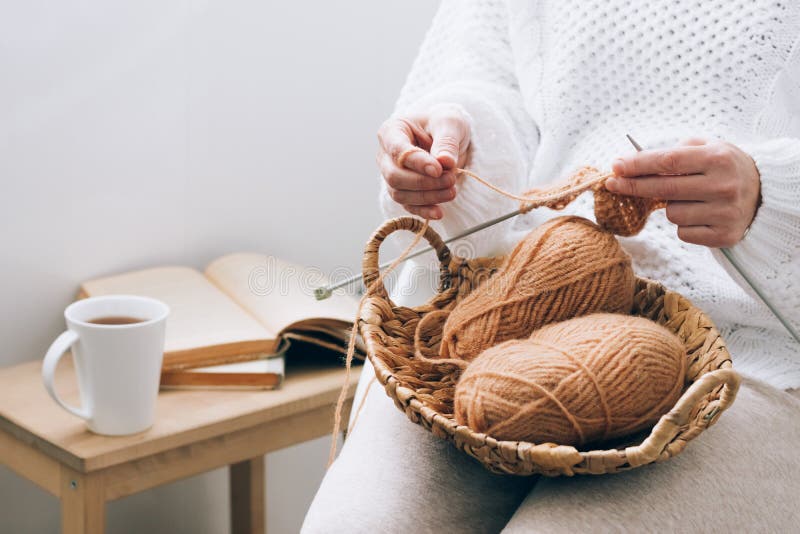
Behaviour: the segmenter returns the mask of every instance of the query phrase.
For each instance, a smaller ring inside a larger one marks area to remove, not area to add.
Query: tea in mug
[[[134,317],[126,316],[106,316],[97,318],[87,321],[88,323],[102,325],[122,325],[139,323],[146,321],[143,319]]]

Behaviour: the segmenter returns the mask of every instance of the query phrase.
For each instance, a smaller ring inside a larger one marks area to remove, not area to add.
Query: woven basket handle
[[[400,217],[385,221],[370,237],[365,247],[362,263],[362,275],[364,284],[369,294],[373,294],[388,299],[388,296],[384,284],[377,284],[374,288],[370,287],[380,274],[379,257],[379,250],[381,245],[390,234],[398,230],[406,230],[416,234],[421,230],[424,224],[422,220],[412,217]],[[436,231],[429,226],[423,236],[435,251],[440,263],[440,277],[439,288],[440,292],[449,287],[450,280],[449,263],[451,254],[449,249]]]
[[[710,402],[704,415],[697,417],[702,417],[704,421],[704,427],[712,424],[734,401],[740,385],[741,379],[740,375],[730,368],[714,370],[703,375],[687,389],[670,412],[662,416],[649,435],[642,443],[637,446],[625,448],[626,458],[629,464],[634,467],[656,461],[665,449],[689,422],[690,417],[697,404],[721,385],[722,389],[719,394],[719,400]],[[692,435],[686,437],[691,439]]]

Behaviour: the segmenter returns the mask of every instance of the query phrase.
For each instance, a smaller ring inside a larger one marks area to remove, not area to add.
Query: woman
[[[380,128],[378,160],[383,178],[381,201],[386,217],[410,213],[433,220],[441,235],[449,235],[514,209],[515,204],[452,169],[465,166],[508,191],[518,192],[558,181],[583,164],[613,170],[619,176],[606,184],[614,192],[669,200],[667,209],[654,213],[640,235],[620,240],[633,258],[637,274],[661,281],[709,313],[721,330],[744,381],[735,405],[716,424],[671,461],[612,476],[541,479],[494,476],[446,443],[407,422],[378,387],[370,392],[359,422],[325,479],[306,518],[305,532],[412,532],[737,531],[792,531],[800,518],[800,463],[794,453],[800,440],[800,347],[730,268],[716,247],[730,247],[737,260],[797,328],[800,301],[800,3],[763,1],[630,3],[619,0],[592,1],[444,0],[403,90],[394,115]],[[540,210],[475,235],[469,242],[478,256],[502,253],[530,229],[557,213]],[[586,194],[564,211],[591,217],[591,196]],[[634,154],[624,136],[628,131],[649,150]],[[413,262],[405,266],[400,283],[412,281]],[[362,382],[373,372],[367,365]]]

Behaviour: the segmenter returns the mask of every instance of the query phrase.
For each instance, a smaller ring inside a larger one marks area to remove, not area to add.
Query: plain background
[[[358,268],[364,241],[381,220],[377,206],[376,127],[388,115],[437,5],[429,0],[328,2],[290,1],[38,1],[14,2],[0,0],[0,314],[1,366],[41,358],[52,339],[64,328],[62,313],[82,280],[135,268],[172,263],[201,267],[218,255],[239,250],[262,251],[328,271],[337,267]],[[220,470],[109,504],[108,533],[223,533],[229,528],[227,471]],[[296,532],[324,472],[328,438],[268,455],[268,526],[271,533]],[[57,533],[60,511],[57,501],[30,483],[0,467],[0,532]]]

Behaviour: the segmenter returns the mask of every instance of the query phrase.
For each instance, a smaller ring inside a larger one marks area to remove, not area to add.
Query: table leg
[[[61,517],[63,534],[103,534],[105,529],[105,500],[102,475],[98,474],[83,474],[62,465],[61,472]]]
[[[259,456],[230,466],[231,530],[232,534],[262,534],[266,533],[265,522],[266,518],[265,511],[265,463],[264,456]]]

